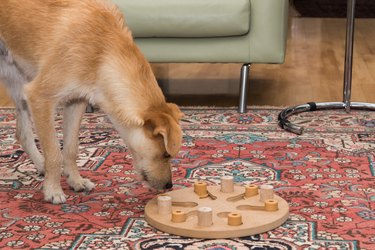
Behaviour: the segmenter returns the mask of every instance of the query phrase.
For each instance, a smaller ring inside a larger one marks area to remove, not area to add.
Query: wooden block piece
[[[228,225],[233,226],[237,226],[242,225],[242,218],[241,214],[237,213],[229,213],[228,216]]]
[[[194,187],[194,191],[200,198],[204,198],[208,197],[207,184],[206,182],[198,181],[196,183],[195,181]]]
[[[170,196],[164,195],[159,195],[157,201],[158,209],[158,213],[162,215],[164,215],[171,214],[172,210],[172,198]]]
[[[234,192],[234,180],[233,176],[225,176],[221,177],[221,192],[226,193],[230,193]]]
[[[241,200],[243,200],[245,196],[245,193],[240,193],[242,194],[237,195],[227,198],[227,201],[231,202],[235,202]]]
[[[247,185],[245,188],[245,197],[248,198],[258,195],[259,192],[258,191],[259,189],[257,185]]]
[[[259,206],[251,205],[241,205],[237,207],[237,209],[242,211],[251,210],[256,210],[260,211],[265,210],[265,206],[263,205],[257,205]]]
[[[260,194],[260,200],[261,202],[265,202],[265,200],[269,199],[273,199],[274,197],[274,193],[273,186],[271,185],[261,185],[260,188],[259,192]]]
[[[265,201],[265,210],[268,211],[277,211],[278,209],[278,201],[277,201],[274,199],[268,199],[266,200]]]
[[[213,223],[212,212],[212,208],[208,207],[201,207],[199,208],[198,209],[198,226],[207,227],[211,226]]]
[[[172,201],[172,206],[179,207],[194,207],[198,206],[198,203],[194,202],[180,202]]]
[[[185,222],[187,218],[187,214],[184,212],[180,210],[177,210],[172,212],[172,222],[179,223]]]

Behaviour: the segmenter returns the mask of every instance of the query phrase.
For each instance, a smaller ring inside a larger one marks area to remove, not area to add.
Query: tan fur
[[[6,50],[3,54],[3,62],[0,52],[0,63],[7,65],[8,69],[0,70],[0,77],[10,89],[13,94],[15,102],[27,102],[43,151],[45,178],[44,189],[45,199],[54,203],[65,203],[65,196],[60,185],[61,165],[69,183],[75,190],[91,190],[94,185],[87,179],[81,178],[76,167],[78,128],[86,102],[99,105],[102,110],[108,114],[133,154],[135,166],[153,187],[163,188],[171,182],[171,173],[168,155],[175,156],[180,148],[182,135],[179,123],[181,113],[177,106],[166,102],[153,74],[149,64],[135,44],[120,12],[108,0],[0,0],[0,42],[5,43]],[[60,151],[54,127],[54,110],[58,104],[64,105],[64,151]],[[43,160],[32,144],[27,151],[33,152],[31,158],[43,165]],[[24,125],[17,133],[30,135],[30,131]],[[24,111],[28,108],[17,104],[17,110]],[[23,86],[16,89],[14,82]],[[19,74],[23,80],[16,78],[15,73]],[[36,167],[43,173],[43,166]]]

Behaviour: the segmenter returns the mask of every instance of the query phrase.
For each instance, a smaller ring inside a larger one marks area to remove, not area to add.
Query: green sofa
[[[242,63],[240,86],[240,96],[239,113],[246,112],[246,96],[248,84],[249,68],[252,63],[283,63],[285,55],[288,21],[288,0],[112,0],[125,15],[125,21],[130,28],[137,44],[150,62],[157,63]]]

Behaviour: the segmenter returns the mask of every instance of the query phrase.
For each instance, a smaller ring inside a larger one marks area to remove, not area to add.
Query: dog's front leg
[[[66,197],[61,187],[61,182],[62,156],[54,125],[55,102],[54,101],[47,92],[45,87],[39,86],[39,82],[35,81],[28,84],[26,92],[37,135],[38,135],[43,153],[45,158],[45,178],[43,186],[44,197],[46,201],[49,201],[55,204],[58,204],[66,202]]]
[[[20,101],[22,102],[16,102],[17,125],[16,128],[16,137],[20,142],[23,148],[30,158],[34,164],[37,170],[40,175],[44,175],[44,159],[37,147],[34,140],[34,136],[32,128],[32,123],[29,116],[28,106],[25,100]]]
[[[77,165],[78,144],[79,130],[82,116],[86,108],[87,102],[79,100],[72,102],[66,104],[64,108],[63,135],[63,174],[67,177],[67,181],[70,187],[77,191],[89,191],[94,188],[95,184],[94,184],[88,179],[82,178],[79,172]]]
[[[15,62],[12,54],[0,39],[0,79],[5,85],[16,107],[17,122],[16,131],[16,136],[25,151],[29,156],[40,174],[44,174],[44,159],[37,148],[34,139],[32,124],[29,115],[28,105],[24,93],[24,86],[28,81],[28,77],[19,67]]]

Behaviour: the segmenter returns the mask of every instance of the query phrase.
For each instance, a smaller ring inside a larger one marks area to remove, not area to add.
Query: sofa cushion
[[[132,32],[134,37],[139,38],[157,37],[164,38],[173,37],[177,38],[182,37],[192,37],[197,38],[238,36],[243,35],[249,32],[250,22],[250,0],[113,0],[124,14],[126,22]]]

